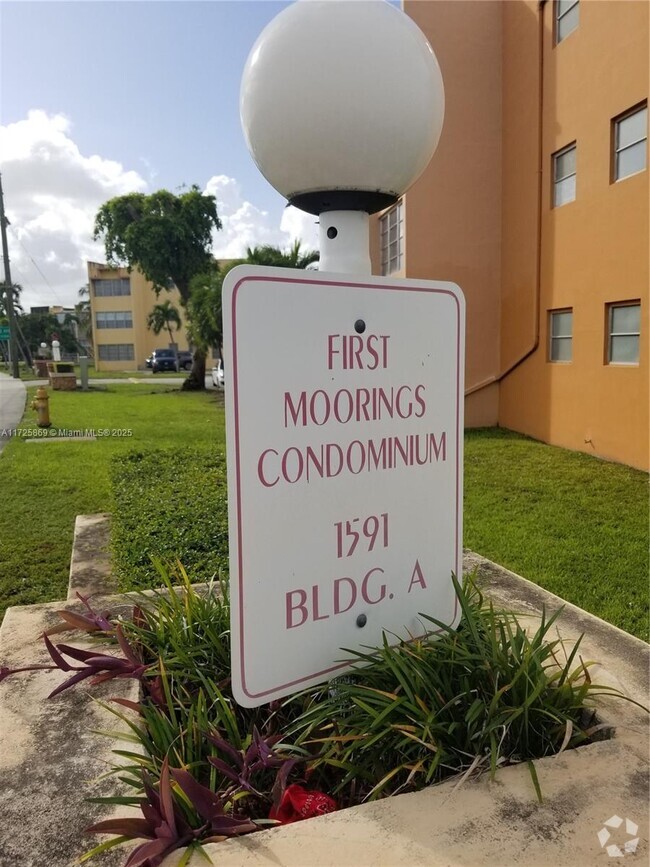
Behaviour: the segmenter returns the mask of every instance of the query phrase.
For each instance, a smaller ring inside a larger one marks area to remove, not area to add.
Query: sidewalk
[[[26,386],[21,380],[15,380],[6,374],[0,373],[0,454],[11,437],[4,435],[4,431],[15,427],[20,423],[25,408],[26,396]]]
[[[180,385],[184,380],[178,377],[152,376],[145,376],[139,377],[135,373],[134,376],[127,378],[89,378],[89,386],[97,386],[119,384],[156,384],[163,385],[176,384]],[[29,387],[49,386],[49,379],[28,380]],[[210,373],[206,373],[205,382],[206,389],[214,387]],[[78,377],[76,385],[81,386],[81,381]]]

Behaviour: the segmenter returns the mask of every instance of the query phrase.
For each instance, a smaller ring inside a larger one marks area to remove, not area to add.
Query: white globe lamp
[[[368,215],[394,204],[426,168],[439,142],[444,116],[444,88],[438,63],[428,40],[410,18],[384,0],[298,0],[273,19],[258,38],[246,62],[241,85],[240,112],[247,145],[261,173],[294,206],[320,217],[321,269],[370,273],[368,246]]]

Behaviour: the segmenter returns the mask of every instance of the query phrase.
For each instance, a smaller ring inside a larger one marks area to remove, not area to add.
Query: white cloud
[[[86,259],[103,259],[103,246],[92,241],[92,230],[95,213],[102,203],[113,196],[146,189],[146,182],[137,172],[126,170],[120,163],[95,155],[83,156],[71,136],[72,125],[66,117],[33,109],[24,120],[0,127],[0,152],[2,156],[2,174],[7,216],[11,224],[8,235],[13,280],[23,285],[22,304],[25,309],[38,304],[63,304],[67,306],[76,303],[78,288],[87,282]]]
[[[82,154],[74,140],[72,122],[62,114],[51,115],[41,110],[31,110],[26,119],[0,127],[1,166],[7,216],[11,224],[8,235],[13,280],[23,286],[22,306],[62,304],[71,307],[78,299],[78,288],[87,282],[86,260],[104,260],[103,246],[91,240],[94,217],[100,205],[110,198],[130,192],[151,190],[156,171],[145,157],[136,158],[146,169],[147,180],[141,173],[97,154],[89,156]],[[206,184],[205,191],[216,195],[218,211],[223,223],[223,230],[214,234],[214,255],[221,259],[243,257],[248,246],[271,244],[286,248],[298,237],[307,249],[318,248],[317,219],[290,206],[274,216],[245,199],[237,179],[215,174]]]
[[[204,192],[216,196],[218,213],[222,223],[222,229],[214,234],[213,252],[217,259],[239,258],[245,255],[246,248],[269,243],[287,249],[295,239],[302,240],[304,249],[318,249],[318,233],[317,218],[292,207],[288,207],[283,210],[279,227],[267,210],[262,210],[244,198],[240,185],[236,180],[225,175],[215,175],[207,182]]]

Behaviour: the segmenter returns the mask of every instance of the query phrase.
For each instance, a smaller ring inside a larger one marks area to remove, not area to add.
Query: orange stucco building
[[[647,103],[649,76],[648,3],[644,0],[507,0],[404,0],[403,8],[426,34],[439,60],[445,84],[446,114],[440,145],[429,167],[396,208],[372,218],[372,270],[402,276],[449,280],[459,283],[467,298],[466,421],[469,426],[498,424],[548,442],[648,469],[648,238]]]

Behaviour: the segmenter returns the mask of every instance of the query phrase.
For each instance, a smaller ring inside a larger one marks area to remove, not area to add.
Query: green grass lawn
[[[84,442],[28,443],[18,438],[9,443],[0,457],[0,489],[3,505],[0,515],[0,618],[7,606],[66,598],[75,515],[113,510],[109,478],[110,462],[113,455],[149,447],[174,448],[190,444],[224,448],[223,395],[217,392],[185,393],[173,386],[113,385],[99,387],[88,392],[50,392],[50,414],[54,427],[71,429],[100,428],[133,430],[132,437],[115,436]],[[22,428],[35,428],[35,413],[27,408]],[[34,392],[30,389],[27,407]]]
[[[174,510],[156,509],[156,497],[162,498],[167,488],[186,503],[200,497],[201,509],[183,506],[173,529],[181,558],[197,556],[197,539],[212,538],[225,513],[222,465],[209,466],[197,473],[196,462],[202,459],[186,451],[224,452],[223,393],[183,393],[175,387],[150,384],[100,386],[87,393],[51,392],[51,420],[56,427],[132,429],[134,435],[79,442],[28,444],[16,438],[0,456],[0,486],[4,507],[0,515],[0,613],[8,606],[65,597],[74,522],[79,513],[114,512],[125,542],[118,565],[121,587],[136,586],[148,582],[140,548],[169,555],[169,546],[156,545],[156,534],[170,542],[165,529],[176,520]],[[468,431],[465,455],[465,546],[501,564],[587,610],[646,640],[648,635],[648,474],[543,444],[500,429]],[[112,457],[160,448],[177,450],[174,460],[163,459],[159,475],[151,458],[130,467]],[[34,427],[34,412],[27,410],[23,427]],[[110,473],[124,506],[114,502]],[[139,489],[142,493],[143,525],[138,520]],[[224,555],[223,544],[213,555],[220,564]],[[210,552],[199,552],[203,563],[211,562]]]
[[[469,432],[466,437],[465,458],[465,546],[520,574],[561,597],[642,638],[647,640],[649,591],[648,474],[624,466],[602,461],[586,455],[549,446],[502,429],[483,429]]]

